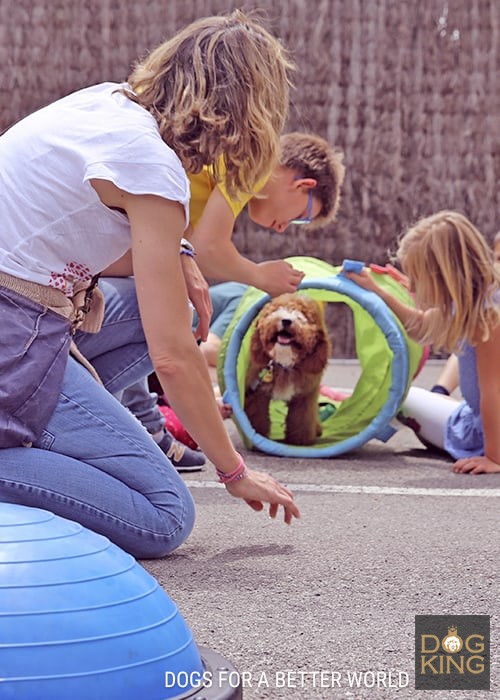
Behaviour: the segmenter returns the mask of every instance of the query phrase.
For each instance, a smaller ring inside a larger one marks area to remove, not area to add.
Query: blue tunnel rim
[[[252,447],[274,456],[320,458],[333,457],[358,448],[370,440],[379,437],[384,440],[391,431],[389,424],[396,414],[405,395],[408,381],[409,363],[407,342],[394,316],[387,305],[378,295],[361,287],[341,274],[305,280],[299,285],[298,290],[316,289],[335,292],[350,298],[369,313],[382,332],[393,354],[391,366],[391,383],[386,400],[378,413],[366,427],[355,435],[335,443],[322,446],[303,446],[291,445],[273,440],[258,433],[253,427],[240,403],[237,373],[237,361],[242,341],[251,324],[260,310],[271,298],[267,293],[252,304],[237,322],[227,345],[223,371],[225,386],[225,396],[232,407],[233,415],[241,431]]]

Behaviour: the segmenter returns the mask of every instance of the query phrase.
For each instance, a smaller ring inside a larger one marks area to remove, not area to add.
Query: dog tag
[[[269,383],[273,381],[273,372],[272,368],[267,367],[263,369],[262,369],[260,373],[259,374],[259,379],[264,383]]]

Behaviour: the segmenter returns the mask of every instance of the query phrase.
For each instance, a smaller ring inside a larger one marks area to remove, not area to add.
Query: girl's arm
[[[404,303],[376,283],[374,277],[366,267],[361,273],[347,272],[342,273],[347,277],[362,287],[377,294],[387,305],[399,319],[405,328],[410,338],[418,342],[422,341],[426,336],[426,332],[433,315],[435,313],[433,309],[423,311]]]
[[[492,331],[488,342],[478,341],[476,348],[477,366],[480,395],[480,406],[485,445],[485,455],[458,460],[454,466],[454,472],[475,474],[484,473],[500,473],[500,368],[499,361],[500,335],[500,325]]]
[[[216,402],[206,363],[197,345],[191,329],[191,311],[188,305],[188,296],[180,255],[180,241],[185,227],[185,214],[181,204],[151,195],[134,195],[121,191],[109,182],[93,181],[94,187],[105,204],[122,207],[127,213],[131,227],[134,276],[141,317],[151,359],[161,385],[164,389],[175,412],[210,460],[220,471],[230,473],[239,465],[240,457],[234,448],[224,426]],[[284,507],[286,523],[300,515],[291,493],[271,476],[248,470],[248,477],[227,485],[229,492],[246,500],[255,510],[263,509],[263,501],[270,502],[270,514],[275,516],[280,504]]]

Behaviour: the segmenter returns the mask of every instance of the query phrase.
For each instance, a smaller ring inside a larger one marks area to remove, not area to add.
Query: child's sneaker
[[[194,450],[175,439],[171,433],[165,430],[165,435],[157,444],[170,460],[178,472],[197,471],[201,471],[206,461],[205,455],[202,452]]]

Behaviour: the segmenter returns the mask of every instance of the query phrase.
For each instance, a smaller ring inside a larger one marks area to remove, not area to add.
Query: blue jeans
[[[159,408],[158,403],[158,394],[149,391],[147,376],[129,387],[123,392],[116,394],[116,398],[133,413],[133,414],[151,434],[159,433],[165,426],[165,418]]]
[[[157,395],[149,391],[146,377],[130,386],[124,391],[117,395],[118,399],[137,417],[150,433],[158,433],[165,425],[165,420],[157,404]],[[210,328],[211,332],[222,338],[228,326],[232,320],[243,295],[248,287],[240,283],[232,282],[227,282],[211,286],[209,290],[213,308]],[[193,321],[193,330],[199,321],[195,310]]]
[[[0,450],[0,500],[47,509],[58,515],[74,520],[103,535],[136,557],[149,558],[164,556],[184,542],[194,526],[194,504],[188,489],[168,459],[135,417],[112,396],[152,371],[138,311],[133,279],[117,279],[99,283],[106,298],[105,322],[99,334],[78,333],[75,339],[82,352],[93,363],[105,385],[100,386],[87,371],[70,356],[57,406],[42,435],[31,448],[17,447]]]

